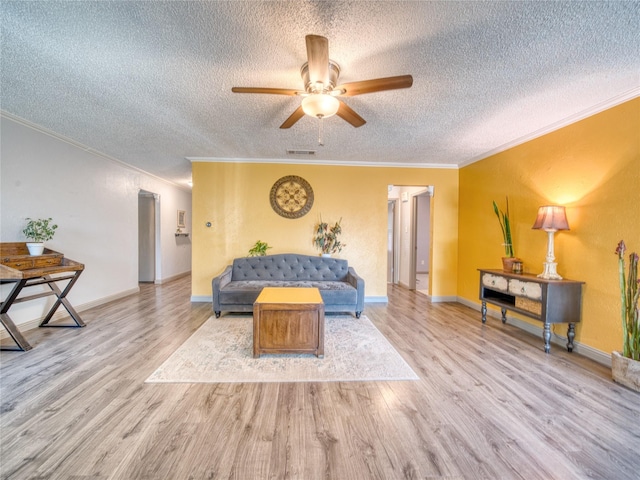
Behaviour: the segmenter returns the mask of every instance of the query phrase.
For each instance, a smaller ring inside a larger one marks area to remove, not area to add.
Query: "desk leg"
[[[487,306],[485,301],[482,301],[481,311],[482,317],[481,316],[483,325],[486,322]]]
[[[544,324],[543,334],[544,344],[544,349],[545,353],[549,353],[550,351],[550,343],[551,335],[550,324],[546,322]]]
[[[33,348],[24,337],[20,332],[14,323],[11,319],[8,314],[0,314],[0,321],[7,331],[20,350],[27,351]],[[3,351],[7,349],[2,348]]]
[[[568,327],[567,336],[567,348],[568,352],[572,352],[574,346],[573,341],[575,337],[575,326],[573,323],[569,323]]]
[[[48,323],[59,306],[62,304],[70,315],[78,327],[84,327],[85,325],[80,316],[66,298],[67,295],[83,271],[77,271],[74,276],[69,282],[63,291],[55,284],[55,279],[50,276],[45,276],[44,279],[51,281],[47,284],[55,294],[57,299],[46,316],[41,322],[39,326],[42,327],[52,327],[58,325],[48,325]]]
[[[5,300],[0,305],[0,321],[20,350],[26,351],[32,349],[32,347],[20,332],[12,320],[7,313],[13,303],[26,283],[26,280],[20,280],[15,283],[13,288]]]

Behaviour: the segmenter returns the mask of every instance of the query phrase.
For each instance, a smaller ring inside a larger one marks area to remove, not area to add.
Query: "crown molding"
[[[192,189],[163,178],[148,172],[109,155],[94,149],[77,141],[51,130],[0,109],[0,116],[21,125],[70,145],[92,155],[103,158],[120,166],[145,175],[190,193]]]
[[[265,164],[281,164],[304,165],[341,166],[366,167],[395,168],[412,168],[435,169],[456,169],[460,168],[454,164],[411,163],[399,163],[391,162],[371,163],[348,161],[314,160],[288,159],[267,159],[245,158],[206,157],[205,157],[184,157],[191,162],[226,163],[242,163]]]
[[[570,116],[560,120],[538,130],[509,142],[470,159],[459,164],[459,169],[469,165],[530,141],[592,116],[614,107],[631,100],[640,96],[640,87],[636,87],[628,91],[604,101]]]

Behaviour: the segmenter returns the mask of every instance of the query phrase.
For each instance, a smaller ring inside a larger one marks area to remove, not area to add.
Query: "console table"
[[[550,324],[559,323],[568,323],[567,340],[567,350],[572,353],[575,334],[575,324],[581,320],[581,308],[582,286],[584,282],[568,280],[545,280],[531,274],[518,274],[505,272],[501,270],[491,270],[479,269],[480,275],[480,286],[479,297],[482,302],[482,323],[486,323],[487,303],[500,306],[502,315],[502,322],[506,324],[506,311],[510,310],[540,321],[544,324],[543,333],[544,349],[547,354],[550,350],[550,343],[551,335]]]
[[[9,309],[16,303],[32,300],[52,295],[56,296],[55,302],[40,322],[39,327],[85,327],[84,323],[66,297],[84,269],[84,265],[67,258],[62,254],[45,248],[43,255],[33,256],[29,255],[26,243],[22,242],[14,243],[0,243],[0,283],[5,284],[10,283],[14,284],[8,295],[0,304],[0,322],[7,331],[20,350],[26,351],[32,348],[8,314]],[[74,325],[48,325],[51,318],[60,305],[64,306],[74,321]],[[24,288],[46,284],[50,290],[21,297],[18,296]],[[62,290],[56,283],[64,281],[68,282]]]

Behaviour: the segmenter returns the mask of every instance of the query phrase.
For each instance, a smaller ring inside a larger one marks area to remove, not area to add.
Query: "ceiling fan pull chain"
[[[319,146],[324,146],[323,141],[323,115],[318,115],[319,121],[318,143]]]

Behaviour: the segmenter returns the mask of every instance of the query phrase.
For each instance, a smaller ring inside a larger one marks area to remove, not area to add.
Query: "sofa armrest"
[[[222,273],[218,276],[213,278],[212,283],[213,309],[218,317],[221,311],[220,296],[220,290],[225,286],[230,283],[232,276],[232,265],[228,265]]]
[[[348,267],[348,273],[346,279],[357,291],[357,295],[356,314],[359,317],[364,308],[365,284],[364,280],[356,273],[354,267]]]

